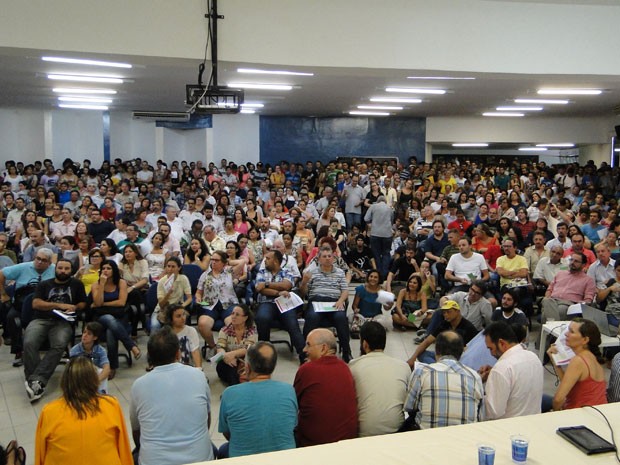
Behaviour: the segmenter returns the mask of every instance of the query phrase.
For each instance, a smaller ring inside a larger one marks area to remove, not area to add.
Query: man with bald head
[[[348,366],[336,356],[337,348],[336,338],[330,330],[318,327],[307,335],[304,351],[309,361],[300,367],[295,377],[294,386],[299,406],[298,423],[296,431],[297,446],[302,447],[335,442],[346,439],[356,438],[358,434],[358,423],[356,393],[353,378]]]
[[[452,330],[442,332],[438,335],[435,344],[437,362],[427,365],[421,365],[415,369],[411,376],[409,384],[409,391],[405,405],[406,410],[419,429],[424,429],[476,422],[484,419],[483,410],[484,388],[480,375],[474,370],[458,362],[464,350],[464,341],[460,334]]]

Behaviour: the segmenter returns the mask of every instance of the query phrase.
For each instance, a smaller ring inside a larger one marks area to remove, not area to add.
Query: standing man
[[[498,359],[494,367],[485,366],[479,369],[482,378],[486,383],[486,391],[485,402],[486,418],[490,420],[536,414],[541,413],[541,405],[543,390],[543,368],[541,362],[535,354],[523,348],[519,342],[511,326],[504,322],[499,321],[491,324],[484,331],[486,345],[493,356]]]
[[[24,366],[26,391],[31,402],[41,398],[48,382],[73,336],[73,328],[71,324],[66,318],[71,315],[75,318],[76,313],[83,310],[86,306],[86,294],[82,282],[72,277],[72,263],[68,260],[61,258],[56,262],[55,273],[55,278],[43,281],[37,286],[32,303],[32,307],[34,311],[33,319],[26,328],[24,336]],[[49,341],[50,348],[46,351],[42,360],[39,353],[45,341]],[[40,250],[37,254],[37,260],[43,257]]]
[[[336,357],[337,343],[332,331],[321,328],[312,331],[308,334],[304,350],[310,362],[301,365],[295,377],[294,384],[299,407],[298,422],[296,433],[297,445],[301,447],[330,443],[358,437],[358,422],[356,397],[354,381],[348,366]]]
[[[247,382],[229,387],[223,391],[220,407],[218,429],[230,442],[221,447],[217,458],[233,457],[296,448],[294,432],[297,422],[298,405],[295,391],[290,384],[272,380],[271,376],[277,364],[277,353],[272,343],[260,341],[248,348],[246,358]],[[261,421],[269,418],[276,419],[278,421]],[[257,429],[257,421],[261,422]]]
[[[376,321],[368,321],[360,328],[360,347],[362,356],[351,361],[349,366],[355,382],[360,433],[360,437],[393,433],[398,431],[404,421],[403,407],[407,391],[407,385],[410,374],[410,367],[403,361],[389,356],[384,353],[386,342],[386,329]]]
[[[359,184],[359,176],[355,174],[351,179],[351,184],[345,187],[343,192],[343,196],[345,200],[345,213],[348,231],[356,224],[361,226],[362,220],[362,206],[365,199],[364,190]]]
[[[258,331],[258,338],[262,341],[269,341],[272,320],[278,320],[283,328],[289,333],[291,343],[296,349],[302,364],[305,360],[304,341],[298,322],[296,311],[292,309],[282,313],[274,302],[277,297],[282,296],[287,297],[294,284],[295,278],[285,269],[281,267],[283,256],[279,250],[270,250],[264,257],[264,268],[260,268],[256,280],[255,289],[258,294],[257,298],[258,306],[255,319]]]
[[[385,198],[382,194],[378,198],[376,203],[371,205],[365,216],[365,221],[371,225],[370,238],[370,245],[374,255],[377,268],[382,277],[386,277],[389,271],[389,266],[391,258],[392,233],[393,209],[386,204]]]
[[[307,337],[314,328],[335,326],[342,351],[343,360],[348,363],[351,359],[351,352],[349,342],[350,334],[348,320],[346,314],[346,306],[348,302],[348,286],[344,271],[334,266],[334,259],[333,252],[329,246],[324,246],[319,252],[319,266],[314,267],[304,273],[300,286],[301,293],[307,296],[308,302],[305,317],[304,333]],[[314,303],[333,302],[334,311],[317,312],[314,307]]]
[[[463,339],[457,332],[448,330],[439,334],[436,340],[436,348],[437,362],[427,365],[421,365],[415,369],[411,376],[405,409],[415,420],[415,424],[421,429],[431,428],[471,423],[483,420],[484,416],[484,387],[480,375],[475,371],[459,362],[464,349]]]
[[[180,357],[179,341],[176,334],[168,327],[164,327],[150,336],[148,343],[148,358],[154,370],[135,380],[131,390],[130,416],[134,440],[139,452],[139,460],[140,464],[159,465],[190,463],[213,459],[213,447],[209,436],[211,395],[208,382],[201,370],[179,363]]]

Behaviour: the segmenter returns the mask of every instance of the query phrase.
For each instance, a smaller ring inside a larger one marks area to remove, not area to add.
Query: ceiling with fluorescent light
[[[620,102],[620,80],[618,76],[496,74],[474,73],[470,74],[397,69],[339,68],[290,68],[265,64],[219,62],[219,85],[234,82],[286,83],[295,86],[291,91],[246,90],[246,102],[264,102],[264,107],[256,113],[263,115],[329,116],[342,116],[362,105],[372,105],[368,98],[379,96],[396,96],[419,97],[412,94],[388,94],[384,89],[389,86],[446,89],[446,95],[421,95],[422,104],[403,104],[404,110],[392,113],[410,117],[477,116],[501,106],[512,105],[512,98],[551,98],[536,95],[536,89],[546,87],[597,88],[604,90],[601,96],[572,96],[568,105],[544,105],[544,110],[525,117],[613,117]],[[171,111],[184,111],[185,85],[197,83],[199,61],[190,60],[96,54],[87,56],[39,50],[0,48],[0,107],[56,108],[58,95],[52,92],[53,87],[92,87],[93,84],[64,83],[47,79],[47,73],[108,75],[121,77],[126,81],[122,84],[95,85],[119,90],[110,107],[110,111],[156,110]],[[46,55],[125,62],[133,64],[131,69],[102,68],[79,65],[44,62],[40,58]],[[285,76],[241,74],[236,71],[240,67],[308,72],[315,76]],[[441,80],[407,79],[408,76],[428,76],[475,77],[475,80]],[[203,77],[206,82],[210,68],[209,64]]]

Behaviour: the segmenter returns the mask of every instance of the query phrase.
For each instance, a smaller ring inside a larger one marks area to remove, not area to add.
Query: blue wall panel
[[[322,118],[260,116],[260,158],[263,163],[277,163],[283,160],[293,161],[318,160],[325,162],[340,156],[358,156],[362,157],[383,156],[397,156],[405,162],[409,156],[415,156],[420,160],[424,160],[425,144],[425,118],[374,117],[376,118],[351,117]]]

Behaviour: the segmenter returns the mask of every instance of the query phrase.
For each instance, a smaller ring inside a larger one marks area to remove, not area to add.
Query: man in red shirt
[[[357,402],[354,381],[348,366],[336,356],[337,347],[336,338],[330,330],[320,328],[312,331],[308,334],[304,351],[310,361],[300,366],[295,378],[294,383],[299,408],[296,438],[298,447],[310,446],[340,441],[340,440],[356,438],[358,434]]]

